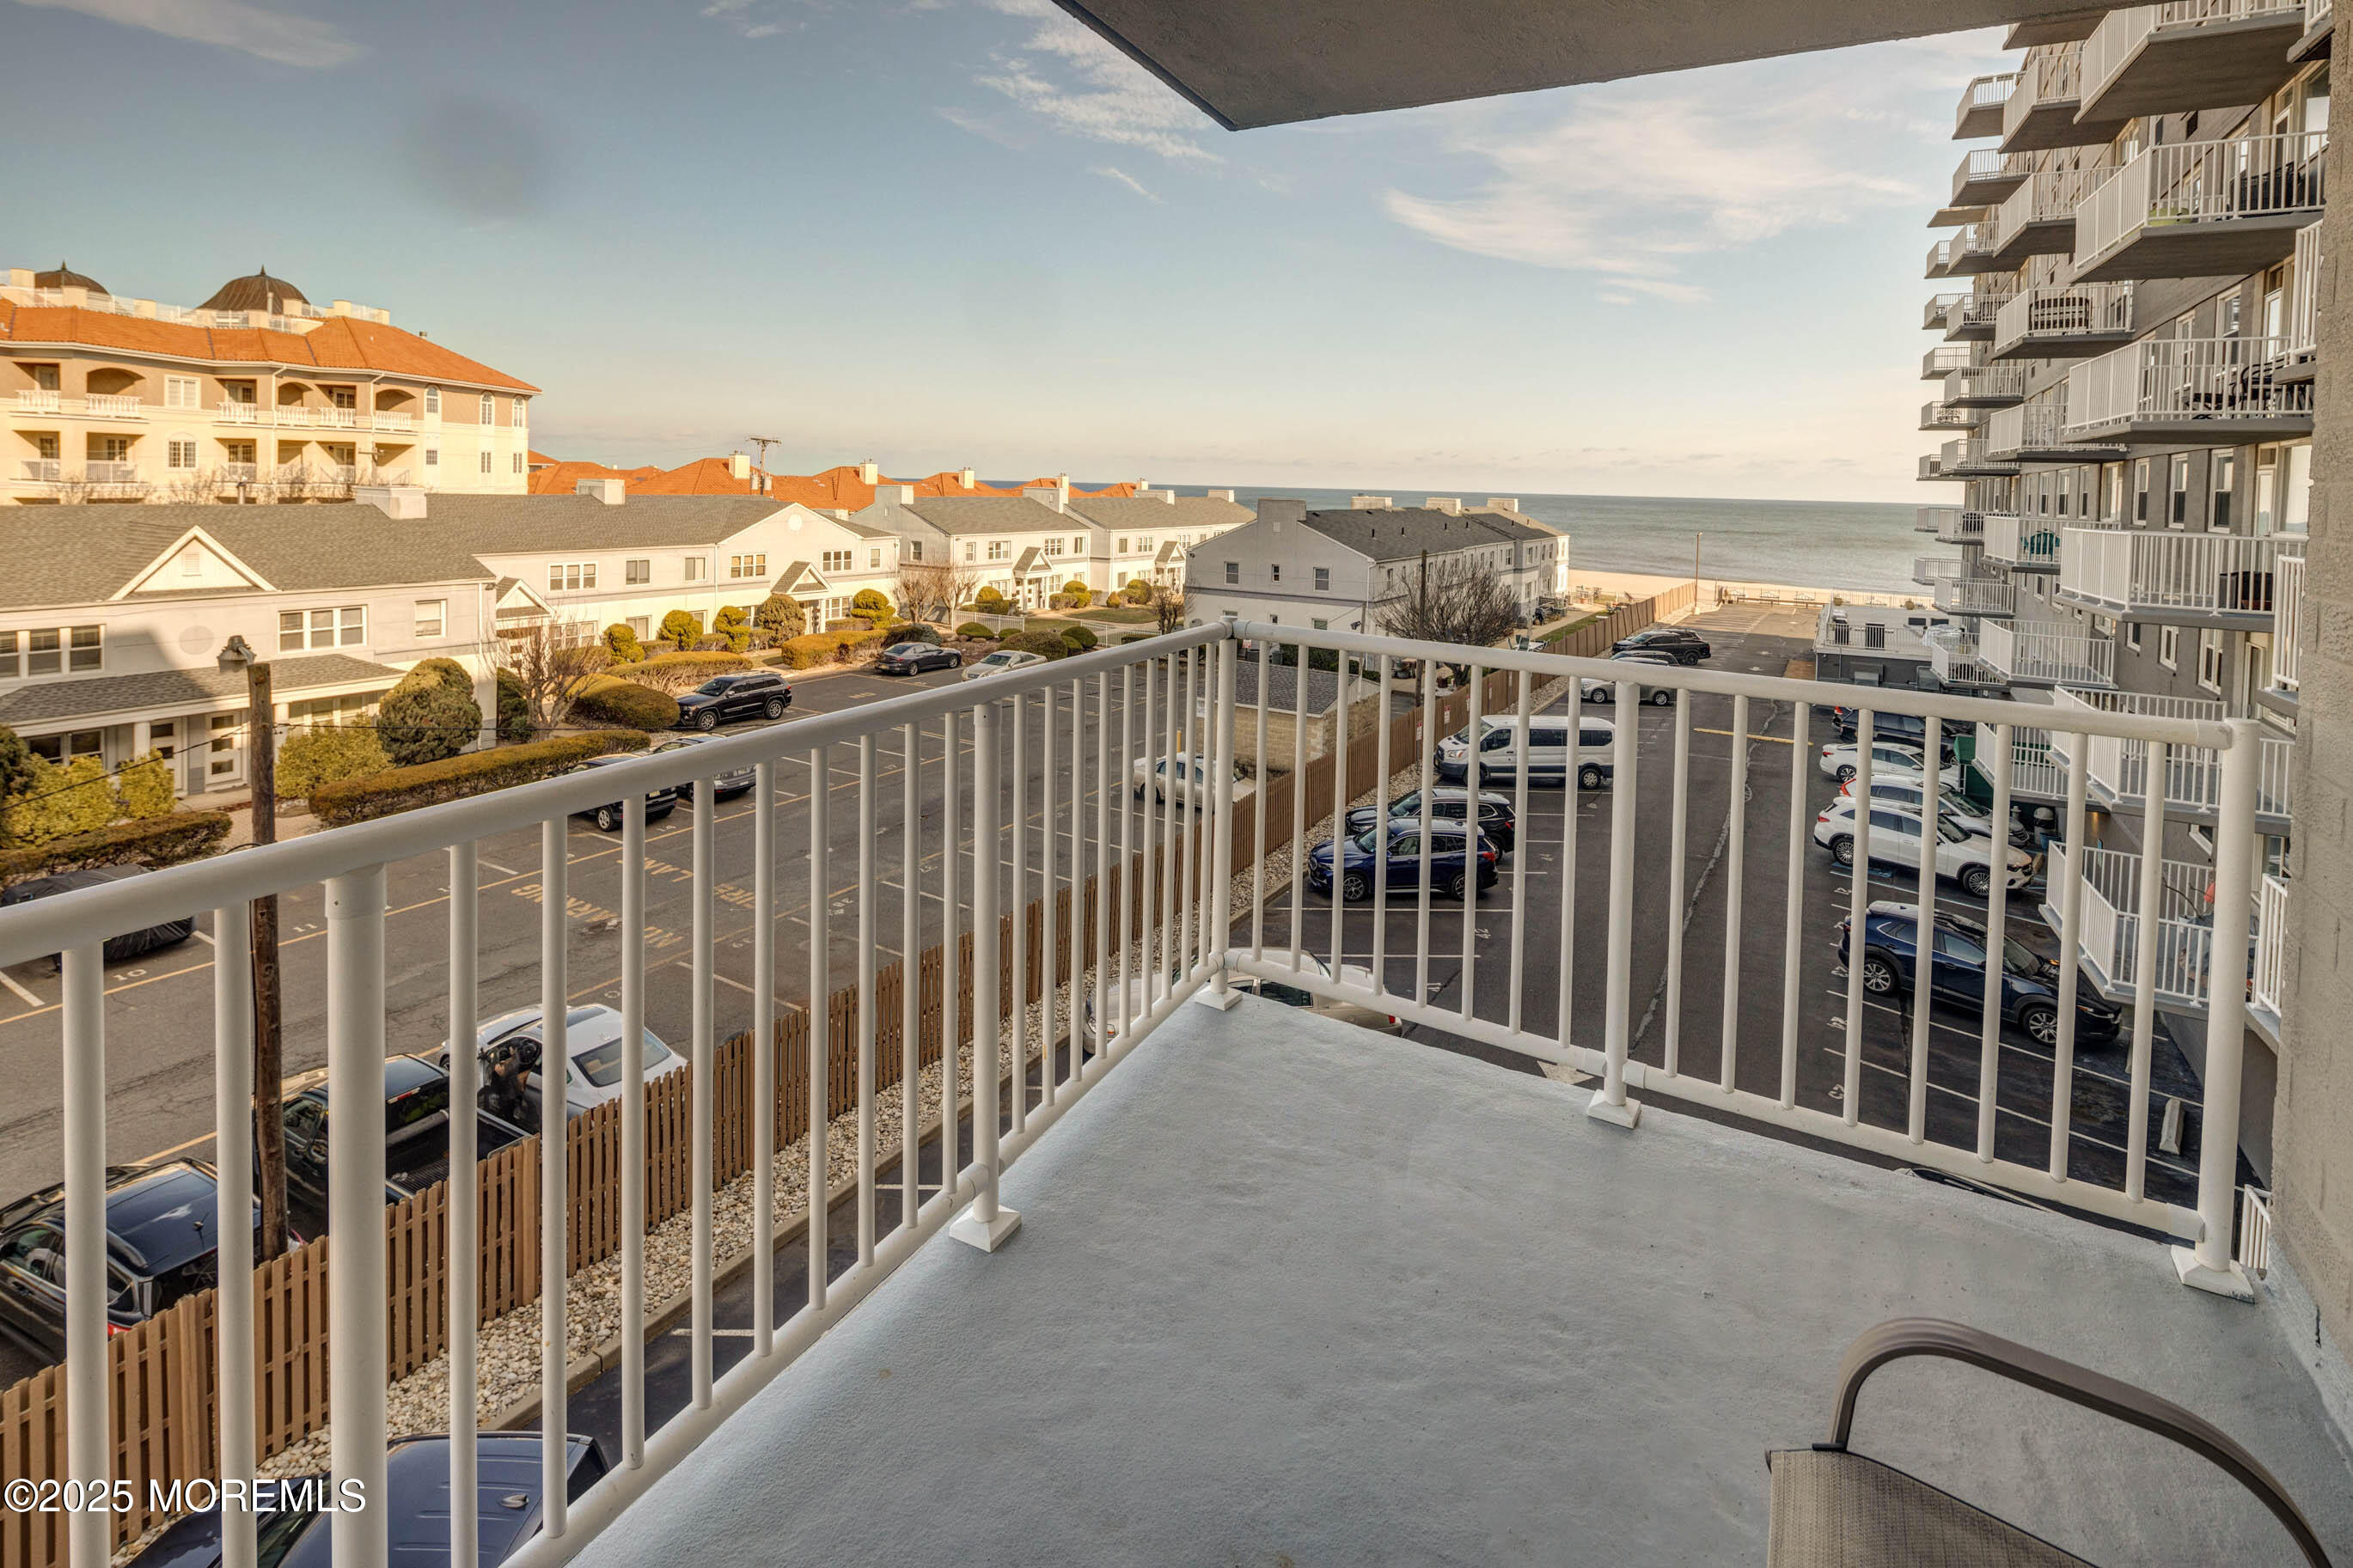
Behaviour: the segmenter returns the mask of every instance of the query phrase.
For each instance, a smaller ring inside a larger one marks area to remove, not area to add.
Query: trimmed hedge
[[[594,678],[574,700],[573,719],[586,725],[610,726],[647,731],[667,730],[676,723],[681,713],[677,700],[668,694],[632,681],[603,676]]]
[[[125,865],[162,868],[213,853],[229,832],[232,818],[225,812],[186,811],[128,821],[36,847],[0,851],[0,887],[64,870]]]
[[[371,726],[326,726],[312,728],[290,736],[278,752],[275,781],[281,796],[301,799],[330,784],[385,771],[393,765]]]
[[[889,634],[878,629],[863,628],[856,630],[811,633],[790,638],[781,645],[779,663],[791,669],[804,669],[828,663],[849,663],[889,640]]]
[[[1045,630],[1025,631],[1004,637],[999,645],[1002,648],[1039,654],[1050,660],[1066,658],[1077,651],[1073,645],[1061,636]]]
[[[561,768],[609,752],[642,750],[650,742],[645,731],[614,728],[565,735],[543,741],[479,752],[322,787],[311,797],[311,812],[323,826],[337,826],[464,798],[544,778]]]
[[[885,628],[883,641],[886,646],[907,642],[921,643],[935,647],[943,645],[940,634],[934,627],[921,623],[895,625]]]
[[[964,638],[976,640],[995,640],[998,636],[997,632],[982,623],[975,621],[963,624],[955,628],[955,636]]]
[[[654,674],[665,679],[683,679],[691,685],[716,675],[734,672],[750,667],[752,661],[744,656],[723,649],[664,652],[637,662],[608,667],[606,675],[629,680],[642,674]]]
[[[1081,651],[1092,649],[1099,645],[1100,638],[1092,629],[1083,625],[1074,623],[1062,628],[1060,634],[1062,638]]]

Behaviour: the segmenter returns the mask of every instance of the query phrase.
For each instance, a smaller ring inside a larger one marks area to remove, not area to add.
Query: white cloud
[[[788,24],[782,21],[764,19],[754,10],[753,0],[709,0],[699,13],[705,18],[718,21],[742,38],[757,40],[776,36],[787,30]],[[796,29],[805,26],[805,22],[796,19],[788,25]]]
[[[1205,121],[1195,109],[1108,42],[1047,0],[988,0],[991,9],[1037,24],[1018,53],[995,56],[998,69],[974,79],[1043,118],[1063,132],[1113,144],[1137,147],[1173,161],[1224,162],[1197,140]]]
[[[361,54],[360,47],[330,24],[232,0],[18,0],[22,5],[67,9],[121,25],[191,41],[237,50],[280,64],[308,68],[342,66]]]
[[[1161,204],[1161,199],[1133,176],[1114,166],[1103,165],[1092,168],[1091,172],[1125,186],[1140,196],[1156,205]]]

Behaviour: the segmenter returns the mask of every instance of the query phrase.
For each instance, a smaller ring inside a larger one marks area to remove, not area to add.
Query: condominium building
[[[340,300],[317,306],[292,284],[262,272],[231,280],[195,308],[113,294],[93,279],[61,266],[54,269],[6,268],[0,282],[0,504],[112,501],[259,502],[348,499],[354,485],[396,484],[466,493],[523,494],[529,483],[528,405],[537,387],[393,325],[387,311]]]
[[[1023,608],[1038,608],[1074,580],[1098,596],[1138,580],[1183,586],[1185,552],[1249,522],[1252,514],[1224,489],[1188,498],[1139,485],[1115,487],[1132,493],[1083,495],[1062,477],[1014,493],[925,495],[913,483],[881,483],[873,502],[849,520],[897,536],[907,566],[947,565],[971,579],[972,591],[992,588]]]
[[[1916,526],[1946,547],[1915,570],[1936,606],[1969,628],[1953,640],[1951,683],[2055,707],[2051,729],[2021,724],[2015,745],[2020,795],[2058,805],[2075,765],[2084,768],[2092,842],[2060,851],[2085,856],[2091,874],[2074,940],[2094,983],[2119,1001],[2150,980],[2141,952],[2155,952],[2154,986],[2173,1034],[2196,1065],[2213,942],[2254,942],[2249,1107],[2269,1105],[2293,867],[2289,760],[2297,729],[2297,616],[2310,500],[2324,156],[2328,138],[2328,7],[2320,0],[2207,0],[2110,10],[2012,30],[2028,47],[2016,72],[1973,81],[1962,91],[1955,137],[1973,142],[1933,224],[1957,226],[1929,251],[1928,276],[1968,281],[1927,301],[1924,377],[1936,385],[1920,424],[1950,438],[1921,461],[1921,479],[1960,488],[1949,503],[1921,507]],[[2211,753],[2168,758],[2158,781],[2164,831],[2155,842],[2141,831],[2152,771],[2145,746],[2101,742],[2071,758],[2063,716],[2086,708],[2190,717],[2253,717],[2263,726],[2259,895],[2252,910],[2211,907],[2219,771]],[[2141,947],[2142,877],[2154,861],[2159,941]],[[2248,1152],[2261,1172],[2268,1163],[2268,1128],[2248,1125]]]

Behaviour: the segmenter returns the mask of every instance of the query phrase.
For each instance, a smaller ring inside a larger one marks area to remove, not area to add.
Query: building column
[[[2353,288],[2346,284],[2353,254],[2353,198],[2330,202],[2323,216],[2312,493],[2303,619],[2297,742],[2294,760],[2293,916],[2286,937],[2286,980],[2274,1135],[2274,1209],[2279,1243],[2317,1306],[2321,1325],[2341,1350],[2353,1346],[2353,1034],[2344,1024],[2353,1010],[2353,545],[2335,526],[2339,512],[2353,530]],[[2353,138],[2337,137],[2327,149],[2325,178],[2339,193],[2353,177]],[[2336,27],[2353,45],[2347,19]]]

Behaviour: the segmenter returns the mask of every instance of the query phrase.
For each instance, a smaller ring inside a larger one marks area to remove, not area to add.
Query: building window
[[[0,631],[0,679],[16,679],[23,676],[23,654],[20,647],[20,633],[13,631]]]
[[[646,616],[628,617],[627,622],[633,635],[641,639],[648,637],[650,634],[650,617]]]
[[[698,556],[684,557],[684,580],[691,582],[702,580],[704,576],[705,558]]]
[[[2177,454],[2171,458],[2168,525],[2179,529],[2186,525],[2188,507],[2189,481],[2189,457],[2185,454]]]
[[[2136,460],[2134,468],[2135,505],[2134,515],[2135,521],[2145,523],[2149,521],[2149,493],[2150,468],[2148,458]]]
[[[29,739],[26,743],[30,752],[54,763],[64,764],[84,756],[100,757],[103,750],[103,731],[92,730]]]
[[[289,723],[316,726],[345,723],[361,719],[377,706],[385,693],[378,691],[294,701],[288,704]]]
[[[923,545],[921,540],[910,540],[907,543],[910,562],[922,563],[923,559]]]
[[[23,674],[32,677],[99,671],[103,666],[102,629],[95,625],[59,628],[37,628],[23,633],[24,651]],[[6,634],[5,643],[0,643],[0,675],[15,675],[16,634]]]
[[[2165,668],[2178,670],[2178,647],[2179,632],[2178,626],[2165,626],[2159,628],[2158,649],[2158,660]]]
[[[525,398],[519,395],[512,398],[511,423],[514,427],[520,428],[523,426],[525,422]]]
[[[441,412],[441,390],[437,386],[428,386],[424,391],[424,410],[427,415],[438,416]]]
[[[487,426],[495,425],[495,398],[490,395],[482,395],[479,400],[479,424]]]
[[[1313,618],[1311,622],[1312,629],[1320,630],[1328,629],[1328,620],[1322,618]]]
[[[967,541],[965,544],[965,559],[968,563],[976,561],[976,544],[973,542]]]
[[[424,454],[424,464],[428,468],[436,468],[439,466],[440,455],[438,447],[427,447]]]
[[[349,386],[332,386],[325,389],[328,394],[331,406],[341,409],[356,409],[355,388]]]
[[[993,540],[987,542],[987,559],[991,561],[999,561],[1007,558],[1008,551],[1007,542],[1000,540]]]
[[[1114,553],[1123,555],[1128,553],[1128,539],[1124,536],[1118,536],[1115,541],[1115,550]]]
[[[174,437],[166,442],[166,468],[172,470],[192,472],[197,468],[197,443],[193,437]]]
[[[1136,537],[1134,543],[1135,550],[1139,552],[1145,552],[1150,551],[1154,545],[1151,534],[1144,534]]]
[[[1319,566],[1314,569],[1314,586],[1317,592],[1328,592],[1330,588],[1330,568]]]
[[[1270,565],[1271,582],[1279,584],[1282,581],[1282,567],[1279,562]]]
[[[200,381],[193,376],[165,375],[164,380],[164,407],[171,409],[194,409],[200,405]]]
[[[280,652],[362,645],[365,640],[365,607],[353,605],[280,613]]]
[[[650,582],[650,560],[646,558],[625,560],[625,584],[645,584]]]
[[[548,573],[548,588],[557,592],[596,588],[596,563],[551,563]]]
[[[479,453],[479,473],[487,476],[492,472],[492,454],[486,449]]]
[[[446,616],[446,601],[437,599],[415,601],[414,636],[419,639],[437,639],[445,636]]]
[[[230,713],[211,715],[207,723],[210,737],[207,773],[210,779],[233,777],[238,769],[237,752],[239,734],[245,724],[249,710]]]
[[[829,550],[821,552],[821,570],[828,573],[848,573],[853,569],[853,552],[847,550]]]
[[[1043,541],[1043,553],[1048,557],[1060,557],[1063,552],[1063,540],[1059,537],[1050,537]]]
[[[766,574],[765,552],[751,554],[740,554],[730,557],[730,578],[734,579],[765,577]]]
[[[525,471],[525,456],[521,450],[512,454],[512,472],[520,475]]]
[[[882,549],[877,545],[870,550],[870,570],[880,569],[882,565]]]
[[[2198,679],[2200,686],[2219,693],[2222,690],[2224,636],[2221,631],[2209,629],[2199,632],[2199,660]]]
[[[2136,651],[2142,650],[2144,644],[2144,624],[2137,621],[2129,624],[2126,629],[2126,640],[2129,647]]]
[[[2210,456],[2210,488],[2211,492],[2207,522],[2210,531],[2229,531],[2232,526],[2232,499],[2235,470],[2234,453],[2227,449],[2213,451]]]
[[[1240,578],[1240,563],[1229,561],[1224,563],[1224,582],[1229,584],[1238,584]]]

